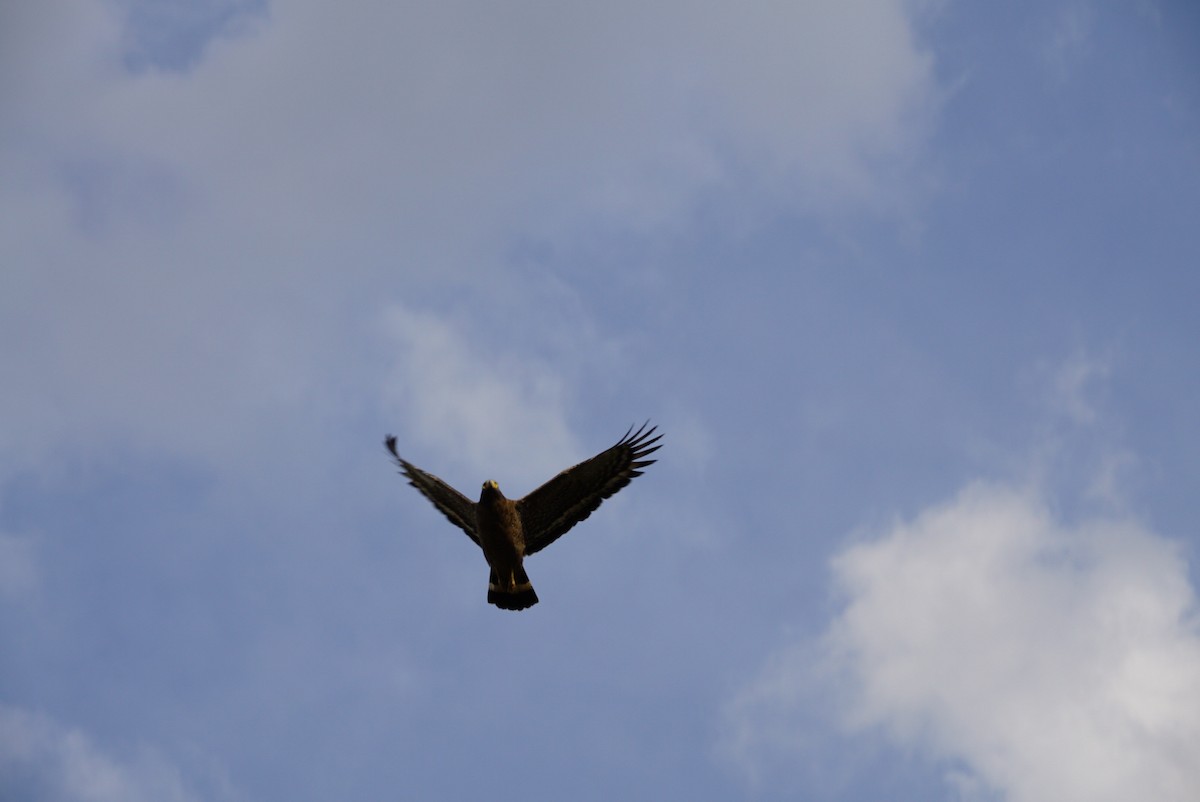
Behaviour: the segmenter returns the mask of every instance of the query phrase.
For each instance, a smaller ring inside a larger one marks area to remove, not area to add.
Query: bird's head
[[[499,489],[498,483],[494,480],[489,479],[482,484],[482,497],[502,497],[502,494]]]

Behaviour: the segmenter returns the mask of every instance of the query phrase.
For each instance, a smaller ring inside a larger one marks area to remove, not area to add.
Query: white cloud
[[[130,760],[121,760],[97,747],[87,735],[77,729],[64,727],[47,716],[0,704],[0,786],[5,792],[5,797],[36,802],[187,802],[201,798],[185,786],[178,769],[151,750],[143,749]]]
[[[752,764],[763,751],[788,751],[787,738],[802,738],[796,700],[812,699],[814,677],[837,678],[839,720],[852,731],[878,730],[899,747],[960,767],[946,777],[964,798],[988,798],[992,792],[1011,802],[1151,799],[1184,802],[1200,796],[1200,770],[1193,757],[1200,752],[1200,640],[1195,593],[1177,546],[1129,520],[1093,520],[1065,525],[1032,492],[976,483],[954,499],[838,554],[832,568],[847,601],[811,660],[811,645],[783,651],[731,709],[740,756]]]
[[[5,264],[5,292],[0,295],[0,337],[21,347],[0,349],[0,368],[9,390],[0,399],[0,418],[14,422],[0,440],[9,461],[54,463],[65,449],[115,441],[215,460],[237,453],[295,404],[334,405],[351,382],[361,397],[382,391],[370,375],[368,321],[415,277],[435,285],[488,275],[516,240],[564,237],[592,225],[640,226],[681,219],[702,190],[743,182],[789,196],[868,199],[883,174],[873,162],[910,151],[926,120],[933,79],[901,0],[789,5],[766,2],[738,6],[668,2],[560,6],[541,4],[279,2],[243,36],[213,38],[186,71],[125,70],[127,36],[115,5],[96,0],[7,8],[0,74],[0,263]],[[547,400],[562,389],[541,384],[523,393]],[[540,435],[562,446],[561,431]]]
[[[908,155],[926,129],[934,93],[930,56],[918,46],[906,1],[886,0],[797,4],[745,2],[734,12],[720,4],[619,2],[595,6],[556,7],[538,3],[328,4],[295,0],[273,4],[269,19],[253,35],[212,41],[203,60],[185,75],[121,71],[122,33],[100,3],[75,0],[69,14],[26,14],[13,22],[32,43],[12,58],[14,75],[41,64],[28,85],[14,86],[6,103],[32,137],[22,145],[41,161],[113,153],[166,164],[237,214],[252,214],[265,225],[302,217],[308,238],[320,227],[369,220],[418,239],[460,240],[465,219],[475,228],[518,224],[535,228],[602,212],[624,221],[660,220],[688,207],[693,192],[721,179],[726,168],[776,186],[781,168],[795,185],[786,191],[814,200],[821,192],[867,199],[884,174],[872,175],[876,158]]]

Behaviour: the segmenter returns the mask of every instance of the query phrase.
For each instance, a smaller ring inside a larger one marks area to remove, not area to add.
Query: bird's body
[[[479,501],[476,505],[476,528],[485,557],[491,569],[489,580],[488,601],[503,609],[520,610],[536,604],[538,600],[523,566],[525,547],[522,523],[515,502],[506,498],[493,480],[484,484]]]
[[[640,469],[655,462],[643,458],[662,447],[656,444],[662,435],[651,437],[656,429],[643,426],[634,434],[631,428],[617,444],[595,456],[561,473],[525,497],[514,501],[505,497],[496,482],[489,480],[483,484],[479,502],[475,504],[439,478],[416,467],[399,456],[394,436],[386,438],[386,445],[409,482],[431,501],[449,520],[461,528],[482,550],[490,569],[488,601],[501,609],[522,610],[537,603],[538,599],[523,566],[524,557],[539,551],[591,514],[601,503],[642,473]]]

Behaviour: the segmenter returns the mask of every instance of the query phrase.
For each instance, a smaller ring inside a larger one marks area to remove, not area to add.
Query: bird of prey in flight
[[[635,432],[630,428],[622,439],[610,448],[562,472],[523,498],[516,500],[507,499],[493,480],[484,481],[479,501],[473,502],[439,478],[416,467],[399,456],[394,436],[388,435],[385,443],[405,477],[454,524],[462,529],[482,550],[491,570],[487,601],[504,610],[523,610],[537,603],[538,598],[523,567],[523,558],[544,548],[589,516],[603,501],[623,488],[647,466],[656,461],[644,458],[659,449],[661,435],[653,436],[657,427],[646,429],[648,422]]]

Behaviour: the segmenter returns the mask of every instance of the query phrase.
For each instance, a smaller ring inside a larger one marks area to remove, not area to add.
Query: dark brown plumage
[[[490,568],[488,601],[502,609],[521,610],[536,604],[538,599],[523,567],[523,558],[544,548],[589,516],[603,501],[623,488],[647,466],[656,461],[644,458],[659,449],[661,435],[653,436],[657,428],[644,425],[634,433],[632,426],[618,443],[593,457],[562,472],[523,498],[515,501],[505,498],[495,481],[485,481],[478,504],[473,502],[439,478],[416,467],[399,456],[395,437],[389,435],[385,442],[405,477],[453,523],[463,530],[483,551]]]

